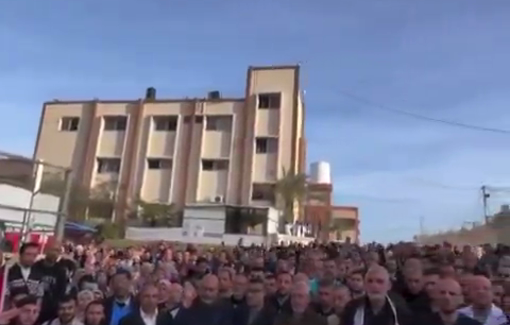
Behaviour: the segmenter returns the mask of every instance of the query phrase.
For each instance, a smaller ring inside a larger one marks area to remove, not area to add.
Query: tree
[[[294,220],[294,208],[296,203],[303,204],[306,198],[307,188],[307,178],[306,174],[289,172],[283,168],[283,176],[276,182],[275,189],[275,193],[283,211],[284,219],[286,223],[292,223]]]
[[[146,202],[142,200],[138,200],[137,204],[138,212],[138,217],[140,217],[145,225],[149,225],[151,227],[163,226],[170,227],[177,227],[181,225],[182,221],[182,217],[180,212],[174,204],[154,203]]]
[[[104,219],[110,219],[113,212],[113,208],[115,200],[113,195],[116,182],[108,182],[102,183],[92,189],[87,189],[77,182],[73,182],[70,189],[69,202],[69,212],[68,219],[79,222],[85,220],[89,216]],[[39,192],[43,194],[47,194],[63,198],[66,190],[66,182],[57,174],[52,174],[44,176]]]
[[[70,188],[69,203],[69,211],[68,220],[81,221],[85,219],[87,210],[90,193],[89,190],[76,183],[73,183]],[[56,174],[51,174],[44,177],[39,190],[39,193],[43,194],[52,195],[63,199],[66,189],[66,184],[64,180]]]
[[[97,232],[96,235],[97,236],[103,239],[118,239],[122,237],[122,228],[119,224],[115,223],[112,222],[108,220],[96,226],[95,228]]]
[[[116,194],[118,183],[114,181],[110,181],[101,183],[95,186],[90,192],[87,200],[88,216],[89,217],[107,220],[111,220],[114,213],[117,202],[116,198]]]

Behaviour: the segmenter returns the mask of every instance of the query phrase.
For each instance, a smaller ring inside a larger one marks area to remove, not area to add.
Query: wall
[[[0,208],[0,220],[8,222],[22,222],[23,220],[24,211],[19,211],[19,209],[28,209],[30,206],[30,202],[31,192],[23,189],[5,185],[0,185],[0,205],[5,206]],[[46,211],[46,213],[38,212],[34,212],[28,215],[33,219],[31,223],[53,228],[56,223],[56,213],[58,209],[59,202],[59,198],[54,196],[43,194],[36,194],[33,199],[32,205],[32,209]],[[10,207],[18,208],[18,211],[7,208]]]
[[[197,237],[218,238],[222,238],[225,228],[225,206],[220,207],[211,207],[206,209],[202,208],[191,208],[187,207],[184,209],[183,228],[183,237]]]
[[[146,242],[159,241],[169,241],[208,245],[220,245],[223,243],[228,246],[236,246],[241,239],[244,246],[257,245],[261,245],[263,244],[268,246],[274,243],[284,242],[287,243],[299,243],[306,244],[314,241],[316,239],[279,234],[274,234],[266,237],[251,235],[240,235],[224,234],[220,237],[214,238],[204,236],[200,237],[183,236],[183,228],[147,228],[129,227],[126,231],[126,239]]]

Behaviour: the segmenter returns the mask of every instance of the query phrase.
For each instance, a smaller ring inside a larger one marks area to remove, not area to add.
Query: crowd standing
[[[194,247],[168,243],[123,249],[111,249],[101,245],[52,244],[46,247],[44,257],[38,260],[39,248],[37,244],[25,243],[20,249],[16,263],[3,266],[2,288],[3,310],[0,314],[0,325],[372,325],[495,325],[510,324],[510,249],[504,246],[454,247],[448,244],[421,247],[409,242],[386,246],[372,244],[364,246],[336,243],[300,245],[276,245],[272,247]]]

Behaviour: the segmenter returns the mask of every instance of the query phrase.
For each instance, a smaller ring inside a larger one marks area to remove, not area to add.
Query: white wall
[[[126,238],[132,240],[147,242],[158,241],[172,241],[186,243],[213,245],[219,245],[223,242],[226,246],[236,246],[241,238],[243,242],[243,246],[249,246],[253,244],[258,245],[264,244],[269,246],[271,243],[282,242],[289,244],[293,242],[298,243],[307,244],[315,240],[315,238],[311,238],[299,237],[287,235],[273,234],[266,237],[253,235],[242,235],[224,234],[217,238],[202,236],[182,236],[183,228],[147,228],[129,227],[126,231]]]
[[[241,238],[244,245],[257,244],[255,245],[269,244],[274,240],[278,240],[277,230],[278,228],[279,211],[273,208],[268,208],[268,234],[271,236],[247,235],[224,234],[226,208],[222,205],[218,206],[212,205],[206,206],[201,205],[197,206],[189,206],[184,209],[183,228],[147,228],[129,227],[126,231],[126,239],[145,241],[158,241],[162,240],[183,242],[188,243],[220,245],[223,241],[226,245],[236,245]],[[284,236],[282,240],[288,241],[293,236]]]
[[[278,232],[279,218],[280,213],[277,209],[271,208],[269,208],[268,211],[267,231],[267,234],[274,234]]]
[[[141,241],[172,241],[197,244],[220,245],[222,242],[229,246],[236,246],[242,237],[243,245],[248,246],[252,244],[259,245],[266,244],[266,238],[262,236],[248,235],[242,235],[222,234],[218,237],[202,236],[183,236],[183,228],[147,228],[129,227],[126,231],[126,239]]]
[[[54,196],[43,194],[36,194],[33,200],[32,209],[43,210],[49,213],[31,213],[32,223],[50,227],[54,227],[56,222],[56,216],[54,213],[58,210],[59,198]],[[0,205],[9,206],[22,209],[28,209],[30,206],[30,200],[31,192],[23,189],[6,185],[0,185]],[[0,207],[0,220],[8,222],[22,222],[24,211],[17,211],[3,207]]]
[[[205,208],[199,208],[187,207],[184,209],[183,226],[183,236],[196,237],[202,237],[221,238],[225,229],[225,206],[220,206],[216,207],[212,206]]]

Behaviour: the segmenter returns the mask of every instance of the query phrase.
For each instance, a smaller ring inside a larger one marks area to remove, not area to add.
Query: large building
[[[128,204],[138,198],[151,202],[170,202],[180,206],[192,203],[207,202],[242,205],[274,205],[273,185],[282,175],[284,170],[302,173],[306,172],[305,110],[300,85],[299,66],[280,66],[276,67],[249,67],[247,74],[245,96],[240,98],[223,98],[218,91],[211,91],[206,98],[186,99],[165,99],[157,97],[155,88],[148,88],[145,98],[121,100],[53,101],[44,103],[34,157],[56,165],[72,168],[77,181],[87,188],[94,188],[103,184],[115,184],[117,200]]]

